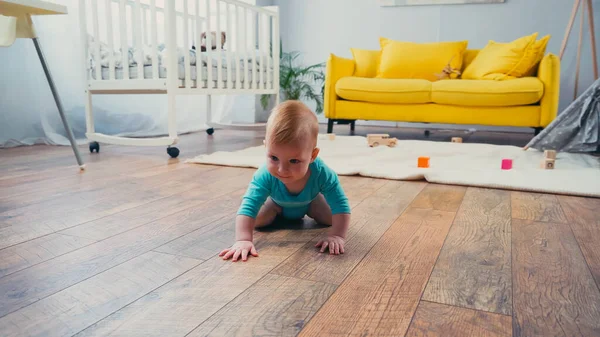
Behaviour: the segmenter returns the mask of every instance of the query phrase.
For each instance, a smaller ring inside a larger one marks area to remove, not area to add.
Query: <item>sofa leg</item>
[[[545,128],[541,127],[535,127],[534,130],[534,135],[536,136]]]
[[[355,122],[357,121],[352,121],[350,127],[351,132],[354,133],[355,129]]]
[[[328,119],[327,133],[332,133],[333,129],[333,126],[334,120],[330,118],[331,119]]]

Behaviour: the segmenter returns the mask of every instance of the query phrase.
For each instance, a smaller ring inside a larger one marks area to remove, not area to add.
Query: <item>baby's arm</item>
[[[243,198],[236,217],[235,236],[236,241],[232,247],[223,250],[219,255],[226,260],[233,256],[234,263],[241,256],[242,260],[246,262],[248,253],[254,256],[259,256],[253,244],[253,233],[258,212],[270,193],[270,176],[263,166],[254,175]]]
[[[326,238],[317,242],[317,247],[321,247],[321,253],[329,246],[330,253],[336,254],[344,253],[344,246],[350,222],[350,215],[351,211],[348,200],[339,181],[336,173],[325,165],[320,179],[321,192],[330,208],[332,213],[332,226],[329,230]]]

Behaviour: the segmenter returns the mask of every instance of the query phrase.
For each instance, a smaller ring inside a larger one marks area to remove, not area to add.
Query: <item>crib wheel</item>
[[[95,149],[98,154],[99,152],[100,146],[98,142],[94,141],[89,144],[89,146],[90,152],[93,153]]]
[[[206,131],[208,135],[212,135],[214,132],[214,128],[210,128],[206,130]]]
[[[168,147],[167,149],[167,153],[168,153],[170,157],[175,158],[179,155],[180,152],[178,148],[176,147]]]

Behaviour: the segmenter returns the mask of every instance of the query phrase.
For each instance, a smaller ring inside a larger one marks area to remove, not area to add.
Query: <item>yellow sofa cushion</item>
[[[381,104],[366,102],[358,102],[338,100],[336,104],[336,113],[335,118],[342,119],[373,120],[408,122],[418,122],[452,124],[474,124],[500,126],[511,126],[528,127],[540,125],[540,105],[531,105],[511,107],[478,107],[432,104],[415,104],[407,105]]]
[[[426,103],[431,102],[431,91],[432,83],[426,80],[418,79],[391,79],[369,78],[356,77],[344,77],[339,79],[336,84],[336,94],[340,97],[346,100],[379,103],[398,103],[402,104],[415,103]]]
[[[432,83],[432,94],[431,96],[433,103],[452,105],[497,107],[516,106],[532,104],[539,102],[543,95],[544,89],[543,83],[537,77],[526,77],[507,81],[479,80],[443,80]]]
[[[479,52],[475,59],[471,62],[462,75],[461,79],[476,79],[503,80],[512,79],[523,76],[535,62],[537,55],[536,51],[533,47],[536,41],[538,33],[522,37],[509,43],[500,43],[490,40],[488,44]]]
[[[532,65],[531,65],[529,70],[525,72],[524,76],[536,76],[539,65],[544,56],[545,56],[547,45],[551,36],[547,35],[542,38],[534,43],[532,47],[535,57]]]
[[[381,55],[377,75],[380,78],[407,79],[423,79],[431,81],[439,80],[435,74],[440,74],[444,68],[449,62],[453,68],[460,69],[462,66],[463,54],[467,47],[468,41],[445,42],[429,43],[419,43],[396,41],[380,37]]]
[[[379,63],[380,55],[380,50],[368,50],[353,48],[351,50],[355,64],[354,72],[353,76],[362,77],[366,77],[371,78],[376,76]]]

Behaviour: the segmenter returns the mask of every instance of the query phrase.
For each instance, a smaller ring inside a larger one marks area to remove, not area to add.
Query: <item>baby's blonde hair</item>
[[[302,102],[295,100],[290,100],[281,103],[273,109],[271,114],[267,122],[266,141],[272,144],[287,144],[294,143],[298,141],[310,142],[311,146],[316,146],[319,130],[318,120],[315,114]]]

